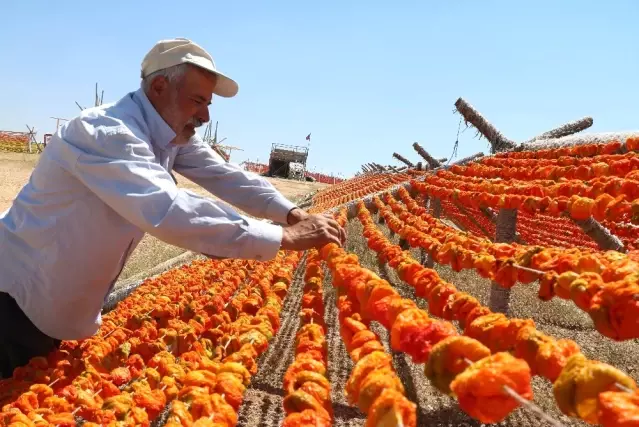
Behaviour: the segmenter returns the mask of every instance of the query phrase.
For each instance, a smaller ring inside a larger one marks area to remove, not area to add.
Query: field
[[[84,342],[63,342],[63,351],[31,363],[0,387],[0,403],[9,403],[5,410],[35,416],[34,401],[48,409],[45,393],[65,396],[66,404],[44,415],[49,423],[85,421],[98,424],[117,419],[133,425],[151,425],[340,426],[410,427],[415,426],[580,426],[629,427],[639,418],[639,328],[639,259],[636,247],[639,242],[639,139],[628,138],[621,141],[530,149],[462,160],[448,168],[434,163],[433,170],[373,171],[320,191],[312,198],[311,212],[331,212],[347,230],[348,238],[343,248],[334,245],[304,252],[282,252],[270,262],[197,260],[148,279],[105,315],[100,333]],[[140,261],[144,275],[157,260],[157,247],[151,242],[140,248],[149,261]],[[285,190],[303,194],[304,186]]]
[[[131,256],[123,270],[119,279],[121,283],[138,278],[142,278],[155,267],[185,253],[184,249],[165,243],[147,234],[143,239]],[[7,209],[23,185],[28,181],[30,173],[38,159],[37,155],[0,152],[0,180],[3,184],[0,189],[0,211]],[[299,196],[325,187],[326,184],[291,181],[274,178],[270,180],[281,193],[292,200]],[[211,195],[200,187],[192,182],[176,174],[180,187],[190,190],[203,195]]]

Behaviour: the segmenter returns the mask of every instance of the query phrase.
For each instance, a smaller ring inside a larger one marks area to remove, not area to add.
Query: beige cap
[[[141,67],[141,77],[143,78],[154,72],[184,63],[189,63],[206,70],[218,76],[218,79],[213,93],[222,97],[232,97],[236,95],[238,91],[238,84],[233,80],[217,70],[214,62],[212,56],[201,47],[195,43],[185,38],[174,38],[176,39],[162,40],[157,42],[153,48],[147,53],[142,62]]]

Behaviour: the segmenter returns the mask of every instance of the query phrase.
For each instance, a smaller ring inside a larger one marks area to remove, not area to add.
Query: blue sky
[[[220,136],[246,151],[233,153],[232,161],[267,159],[271,143],[304,144],[306,135],[312,132],[309,165],[319,171],[352,174],[365,162],[396,163],[390,156],[395,150],[416,161],[412,143],[418,141],[435,156],[450,156],[456,136],[460,116],[452,113],[455,100],[463,96],[511,139],[524,140],[567,121],[587,115],[594,117],[593,132],[639,129],[639,57],[638,2],[630,1],[504,1],[328,1],[316,2],[282,1],[189,1],[180,6],[175,1],[107,1],[4,1],[0,31],[3,65],[0,69],[0,129],[21,131],[27,124],[36,126],[40,135],[55,130],[54,116],[71,118],[79,112],[74,102],[91,106],[96,81],[105,92],[105,102],[115,101],[139,86],[139,68],[142,57],[158,39],[188,36],[213,54],[219,68],[236,79],[241,87],[236,99],[215,99],[211,108],[212,120],[220,121]],[[476,139],[471,128],[460,135],[459,157],[487,150],[486,141]]]

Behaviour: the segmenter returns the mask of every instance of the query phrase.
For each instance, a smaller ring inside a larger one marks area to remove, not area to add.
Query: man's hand
[[[294,225],[298,223],[303,220],[307,219],[310,215],[305,211],[297,207],[291,209],[288,214],[287,217],[287,221],[288,225]]]
[[[311,215],[307,214],[307,218],[300,221],[294,225],[283,228],[283,236],[281,246],[282,250],[305,250],[313,248],[319,248],[329,243],[335,243],[339,245],[343,245],[346,239],[346,234],[343,228],[329,215]]]

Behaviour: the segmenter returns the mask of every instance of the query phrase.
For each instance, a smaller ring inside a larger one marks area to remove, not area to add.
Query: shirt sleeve
[[[148,143],[132,134],[116,133],[98,139],[97,148],[89,150],[68,144],[68,149],[76,151],[73,173],[88,188],[117,213],[142,230],[170,244],[215,257],[266,260],[274,258],[281,246],[282,230],[279,226],[256,220],[243,216],[224,204],[213,201],[177,187],[169,173],[154,161],[155,157]]]
[[[268,219],[276,223],[287,224],[288,213],[297,206],[283,196],[276,188],[265,179],[253,173],[242,170],[239,166],[227,163],[207,144],[199,137],[195,135],[186,146],[180,148],[175,160],[174,168],[177,172],[198,184],[211,193],[230,204],[253,216]]]

